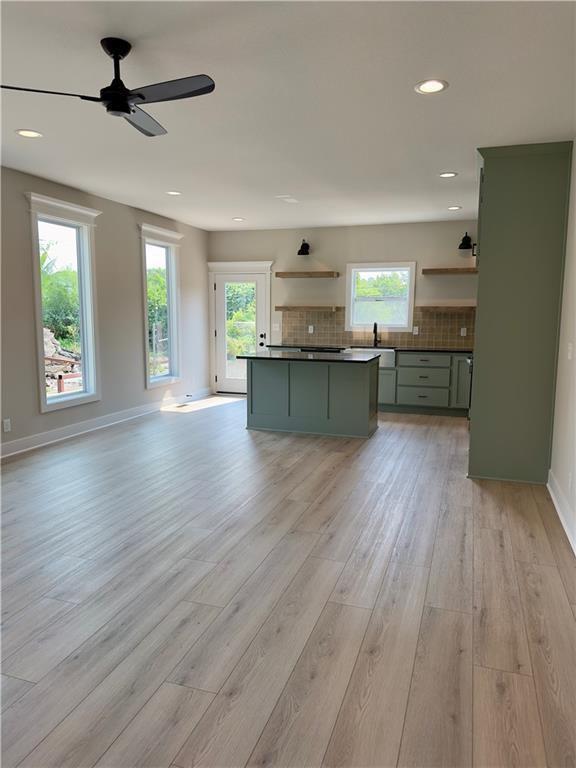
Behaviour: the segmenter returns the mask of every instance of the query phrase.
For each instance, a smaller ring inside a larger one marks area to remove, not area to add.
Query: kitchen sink
[[[395,367],[395,348],[368,347],[364,346],[365,347],[350,347],[345,350],[347,352],[367,352],[371,351],[380,355],[379,363],[379,367],[389,368],[391,367]]]

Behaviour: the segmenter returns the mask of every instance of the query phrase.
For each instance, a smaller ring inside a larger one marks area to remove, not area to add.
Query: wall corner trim
[[[551,469],[550,471],[547,486],[555,508],[563,528],[574,553],[576,554],[576,535],[570,531],[568,520],[572,518],[576,518],[576,510],[571,508],[568,500],[565,496],[556,479]]]
[[[5,458],[29,451],[78,436],[82,434],[98,430],[121,422],[130,420],[160,411],[163,407],[187,402],[204,398],[212,394],[210,387],[197,390],[192,396],[180,396],[162,400],[109,414],[51,430],[26,437],[5,442],[0,447],[0,458]]]

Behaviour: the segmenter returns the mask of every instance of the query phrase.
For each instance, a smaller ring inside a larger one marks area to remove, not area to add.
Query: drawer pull
[[[418,398],[423,399],[427,399],[428,396],[426,395],[418,395]]]
[[[419,362],[429,362],[429,358],[421,358],[420,357]]]
[[[418,379],[427,379],[430,377],[427,375],[419,375]]]

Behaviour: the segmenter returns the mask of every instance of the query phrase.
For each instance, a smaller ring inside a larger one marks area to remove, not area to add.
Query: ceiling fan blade
[[[130,92],[130,96],[139,100],[138,103],[153,103],[188,98],[205,94],[212,92],[215,88],[215,84],[211,77],[204,74],[192,76],[150,85],[135,89]]]
[[[0,86],[3,89],[36,93],[67,96],[76,97],[84,100],[96,102],[100,102],[102,100],[98,97],[94,97],[80,94],[47,90],[20,87],[5,85]]]
[[[138,107],[134,107],[134,111],[129,115],[125,115],[124,117],[129,123],[146,136],[150,137],[162,135],[167,133],[166,129],[147,113]]]

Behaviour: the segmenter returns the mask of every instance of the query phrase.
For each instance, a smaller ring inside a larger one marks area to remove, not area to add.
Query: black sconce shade
[[[472,240],[468,233],[466,232],[462,239],[462,240],[459,246],[459,249],[464,250],[468,250],[472,249]]]
[[[303,239],[300,247],[297,253],[297,255],[303,256],[304,255],[309,255],[310,251],[310,245]]]

